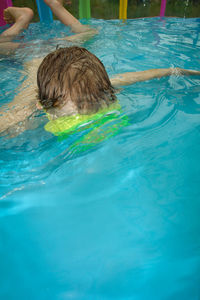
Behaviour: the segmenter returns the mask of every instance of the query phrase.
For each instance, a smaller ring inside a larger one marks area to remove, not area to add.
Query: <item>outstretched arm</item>
[[[152,69],[144,71],[136,72],[130,72],[119,74],[118,73],[115,77],[111,78],[111,83],[112,85],[117,87],[124,86],[136,83],[137,82],[150,80],[152,79],[164,77],[172,75],[179,75],[177,76],[186,75],[199,75],[200,77],[200,71],[191,70],[187,70],[179,68],[170,68],[166,69]]]

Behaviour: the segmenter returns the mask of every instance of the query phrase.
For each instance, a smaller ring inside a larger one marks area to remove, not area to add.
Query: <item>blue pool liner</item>
[[[38,7],[38,11],[41,23],[42,22],[53,22],[53,15],[51,9],[47,6],[43,0],[36,0],[37,6]]]

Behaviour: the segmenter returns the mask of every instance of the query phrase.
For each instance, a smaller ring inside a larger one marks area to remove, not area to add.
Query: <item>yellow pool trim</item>
[[[127,12],[128,0],[120,0],[119,13],[119,19],[121,19],[126,20],[127,18]]]

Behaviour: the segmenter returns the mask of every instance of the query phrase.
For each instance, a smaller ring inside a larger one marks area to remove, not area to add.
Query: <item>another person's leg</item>
[[[14,50],[18,48],[20,44],[12,42],[13,39],[25,29],[27,29],[31,20],[33,17],[33,12],[31,9],[27,8],[10,7],[4,10],[4,18],[8,25],[9,24],[13,24],[12,26],[3,32],[0,36],[0,54],[4,54],[7,55],[11,54]]]
[[[7,24],[13,24],[12,26],[3,32],[0,36],[0,42],[9,41],[10,41],[23,31],[23,30],[28,28],[29,24],[33,17],[33,11],[29,8],[10,7],[4,10],[4,18]]]
[[[80,23],[73,15],[64,8],[63,4],[63,0],[44,0],[45,3],[50,7],[52,11],[55,15],[64,25],[69,26],[70,26],[72,31],[76,33],[84,32],[89,30],[88,26],[85,26]]]

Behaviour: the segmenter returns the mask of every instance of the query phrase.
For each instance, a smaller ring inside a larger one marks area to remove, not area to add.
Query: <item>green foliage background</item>
[[[168,0],[166,10],[166,16],[189,17],[200,17],[200,0]],[[143,17],[158,16],[160,11],[160,6],[161,0],[128,0],[128,18],[136,18]],[[91,10],[92,18],[105,19],[117,19],[119,15],[119,0],[91,0]],[[35,22],[39,21],[36,2],[35,0],[13,0],[13,5],[23,7],[27,6],[33,9],[35,14],[34,20]],[[72,4],[64,6],[74,15],[78,18],[78,10],[79,0],[71,0]]]

